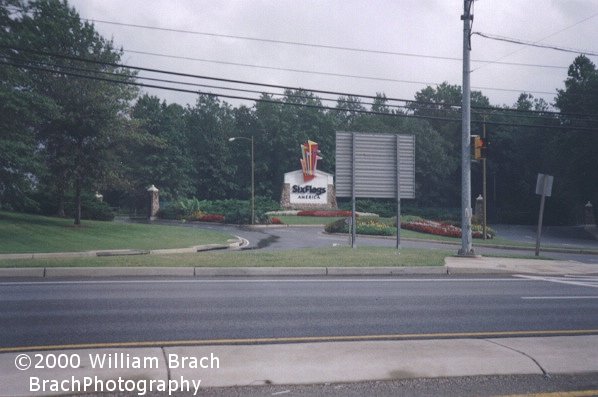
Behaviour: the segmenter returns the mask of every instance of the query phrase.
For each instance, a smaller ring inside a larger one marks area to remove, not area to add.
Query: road
[[[546,335],[555,330],[598,330],[598,277],[572,278],[547,277],[534,279],[519,277],[487,278],[459,278],[444,276],[435,278],[377,278],[233,279],[109,280],[21,282],[14,281],[0,283],[0,347],[12,347],[68,344],[229,339],[329,337],[354,336],[366,339],[373,335],[466,333],[470,336],[485,336],[494,332],[531,331],[525,335]]]
[[[324,233],[323,226],[303,227],[257,228],[253,229],[240,226],[199,223],[180,224],[167,221],[158,221],[163,224],[174,224],[189,227],[195,227],[227,233],[245,238],[249,242],[248,249],[273,250],[281,250],[307,248],[321,248],[335,246],[350,246],[348,235]],[[553,246],[565,249],[589,249],[598,250],[598,241],[591,239],[589,234],[584,234],[576,228],[558,228],[554,227],[548,229],[548,242]],[[535,238],[529,237],[534,235],[528,226],[498,226],[499,234],[505,238],[524,243],[535,244]],[[482,241],[474,239],[474,249],[481,255],[507,256],[511,255],[535,257],[533,249],[507,249],[488,247],[479,247]],[[461,246],[458,242],[454,244],[438,243],[414,239],[402,241],[402,247],[442,250],[456,253]],[[560,260],[572,260],[581,262],[598,264],[598,255],[554,252],[542,252],[542,257]],[[396,238],[385,238],[362,236],[358,236],[357,246],[375,246],[394,247],[396,243]]]

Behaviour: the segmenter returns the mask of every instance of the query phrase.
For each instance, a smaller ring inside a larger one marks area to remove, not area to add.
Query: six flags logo
[[[304,181],[307,182],[315,178],[315,176],[317,165],[317,160],[322,159],[319,155],[318,144],[315,142],[308,140],[307,142],[301,145],[302,157],[300,160],[304,177]]]

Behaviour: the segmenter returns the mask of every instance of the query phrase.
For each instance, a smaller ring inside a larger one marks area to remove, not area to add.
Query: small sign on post
[[[542,225],[544,208],[545,204],[545,198],[551,196],[553,181],[553,176],[549,175],[542,174],[538,174],[536,188],[535,193],[541,196],[539,215],[536,244],[535,255],[539,257],[540,247],[540,242]]]

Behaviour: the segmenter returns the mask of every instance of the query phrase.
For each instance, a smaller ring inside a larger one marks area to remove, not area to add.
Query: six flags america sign
[[[336,207],[335,195],[329,193],[334,190],[334,186],[333,175],[317,170],[317,166],[318,160],[321,160],[320,151],[317,143],[309,140],[300,145],[302,157],[300,158],[301,170],[285,173],[281,204],[283,208],[296,209],[303,209],[332,208]]]

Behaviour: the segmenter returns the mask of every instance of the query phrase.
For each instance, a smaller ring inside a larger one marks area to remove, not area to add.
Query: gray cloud
[[[311,0],[263,1],[129,0],[70,0],[70,4],[85,18],[169,28],[388,51],[427,54],[460,58],[462,54],[462,0],[433,0],[321,1]],[[259,65],[396,79],[461,84],[461,62],[331,50],[133,28],[97,23],[96,27],[100,33],[125,49]],[[571,1],[519,0],[501,1],[479,0],[474,5],[474,30],[534,41],[554,33],[598,12],[598,1]],[[124,59],[128,64],[251,81],[370,94],[385,92],[389,97],[412,98],[424,85],[315,75],[155,57],[128,53]],[[553,91],[562,87],[567,70],[496,65],[485,65],[472,74],[472,85],[526,91]],[[597,51],[594,38],[598,36],[597,17],[556,34],[545,41],[552,44]],[[507,57],[503,61],[568,66],[576,55],[527,47]],[[522,46],[473,37],[472,59],[494,60],[521,48]],[[513,104],[519,93],[488,90],[483,90],[493,104]],[[164,99],[181,103],[194,102],[194,96],[160,91],[150,91]],[[534,94],[551,102],[555,94]]]

